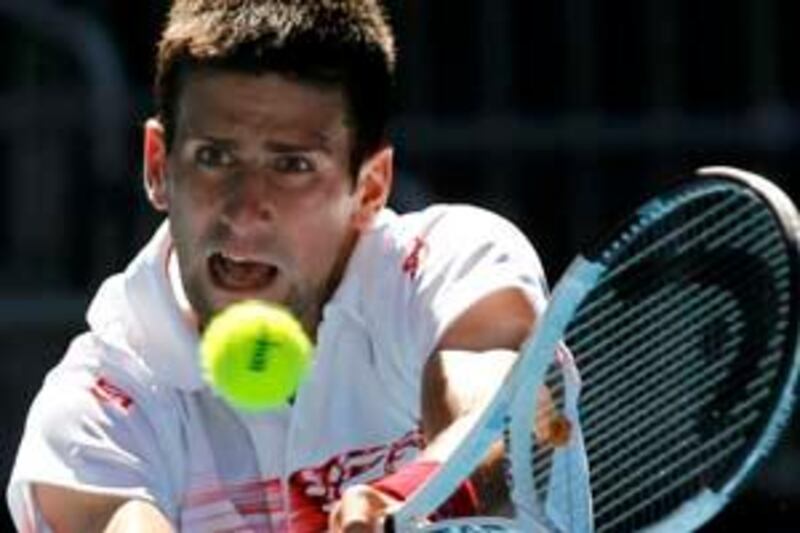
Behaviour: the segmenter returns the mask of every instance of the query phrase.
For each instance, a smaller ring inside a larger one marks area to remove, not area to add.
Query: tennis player
[[[372,529],[388,507],[401,500],[436,470],[437,462],[459,434],[459,424],[502,375],[545,303],[543,275],[537,254],[522,234],[505,219],[472,206],[438,205],[402,216],[385,207],[393,176],[393,151],[386,134],[395,66],[394,35],[377,0],[174,0],[158,49],[156,91],[159,112],[144,127],[144,184],[149,201],[166,220],[124,271],[105,280],[87,311],[88,331],[74,339],[60,364],[49,373],[30,410],[6,498],[19,531],[43,531],[362,531]],[[235,411],[216,396],[202,380],[197,361],[198,337],[210,317],[233,302],[253,298],[284,303],[296,314],[315,342],[314,365],[291,405],[257,415]],[[466,483],[441,510],[441,515],[481,512],[489,505],[490,476]]]

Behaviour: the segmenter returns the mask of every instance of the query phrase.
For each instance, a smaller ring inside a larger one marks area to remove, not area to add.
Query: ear
[[[354,217],[355,226],[360,230],[364,230],[370,227],[375,216],[387,203],[393,179],[393,147],[385,146],[372,155],[360,168],[357,183],[356,197],[358,203]]]
[[[143,150],[144,184],[147,196],[150,202],[157,211],[167,212],[169,204],[167,190],[167,179],[166,175],[167,161],[167,152],[163,127],[157,119],[151,118],[146,121],[144,129]]]

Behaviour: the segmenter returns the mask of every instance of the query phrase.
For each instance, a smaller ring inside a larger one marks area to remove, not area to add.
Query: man
[[[147,121],[144,133],[145,186],[150,203],[168,219],[124,272],[106,280],[88,310],[89,331],[74,340],[63,360],[48,376],[31,409],[7,496],[17,527],[24,531],[267,531],[372,530],[388,508],[431,474],[458,437],[457,423],[501,377],[544,304],[541,266],[534,250],[512,225],[491,213],[463,206],[436,206],[401,217],[385,207],[392,181],[393,153],[386,134],[395,59],[392,32],[376,0],[175,0],[158,49],[158,117]],[[253,298],[285,304],[295,313],[315,342],[314,365],[290,406],[256,415],[237,412],[215,396],[199,375],[197,341],[209,318],[233,302]],[[480,512],[489,498],[480,483],[465,486],[450,506],[451,513]]]

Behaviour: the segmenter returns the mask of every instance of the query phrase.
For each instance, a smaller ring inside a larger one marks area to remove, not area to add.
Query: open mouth
[[[226,290],[239,292],[244,291],[255,291],[263,289],[270,285],[278,274],[278,268],[274,265],[254,260],[229,256],[223,253],[214,253],[208,259],[208,266],[210,274],[215,284]]]

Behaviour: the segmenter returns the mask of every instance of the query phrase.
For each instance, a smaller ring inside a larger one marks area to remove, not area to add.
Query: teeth
[[[233,254],[219,252],[210,258],[209,266],[218,283],[230,289],[237,290],[254,289],[269,283],[277,273],[277,269],[273,265]]]
[[[256,258],[248,256],[231,254],[225,253],[220,253],[220,256],[227,261],[238,265],[251,264],[265,264],[264,262]]]
[[[234,262],[241,263],[251,262],[255,262],[257,261],[250,260],[246,257],[233,255],[225,253],[221,253],[220,255],[227,260]]]

